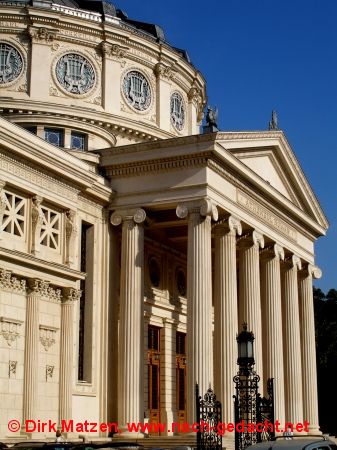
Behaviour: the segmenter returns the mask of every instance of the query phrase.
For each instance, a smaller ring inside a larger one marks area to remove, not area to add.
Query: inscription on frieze
[[[285,235],[289,238],[295,241],[297,240],[297,234],[296,230],[280,218],[246,194],[238,190],[237,195],[237,199],[238,203],[245,207],[247,210],[266,223]]]

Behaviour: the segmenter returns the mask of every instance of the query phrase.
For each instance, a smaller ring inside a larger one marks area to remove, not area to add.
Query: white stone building
[[[326,232],[328,223],[282,131],[226,132],[198,134],[206,99],[205,80],[184,51],[170,46],[159,26],[133,21],[111,4],[81,0],[0,0],[0,355],[0,440],[22,438],[25,434],[40,439],[54,436],[54,432],[26,433],[25,419],[117,422],[123,430],[127,422],[140,422],[145,417],[154,422],[194,422],[194,382],[205,392],[211,382],[223,406],[223,421],[233,421],[233,377],[236,372],[238,324],[246,322],[255,335],[256,368],[263,381],[275,377],[276,419],[296,422],[309,421],[312,435],[318,431],[315,349],[312,292],[312,278],[321,275],[314,258],[314,241]],[[18,419],[23,427],[15,433],[8,431],[8,420]],[[106,432],[89,435],[107,437]]]

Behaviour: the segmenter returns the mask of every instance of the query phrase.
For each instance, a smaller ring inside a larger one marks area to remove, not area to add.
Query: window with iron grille
[[[71,134],[71,149],[84,150],[85,150],[86,142],[86,135],[78,132],[72,131]]]
[[[63,147],[64,145],[64,130],[55,128],[45,128],[44,130],[45,136],[45,140],[51,144],[54,145],[58,147]]]

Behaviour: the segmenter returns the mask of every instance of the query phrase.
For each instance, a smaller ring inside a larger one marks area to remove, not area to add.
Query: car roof
[[[294,438],[288,439],[284,438],[280,439],[277,439],[273,441],[267,441],[247,447],[245,450],[265,450],[269,449],[278,450],[300,450],[308,446],[313,444],[330,445],[337,445],[332,441],[328,440],[321,437],[313,438],[315,437],[308,437],[306,438],[298,438],[292,439]]]

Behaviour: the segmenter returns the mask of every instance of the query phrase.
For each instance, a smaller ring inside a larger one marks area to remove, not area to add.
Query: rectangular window
[[[85,134],[80,133],[72,131],[71,134],[71,149],[84,150],[85,150],[86,136]]]
[[[3,232],[7,233],[13,236],[20,238],[25,238],[26,212],[26,199],[13,193],[4,190],[4,208],[2,224],[0,223],[2,227]]]
[[[40,244],[54,250],[60,251],[60,242],[61,214],[58,212],[44,206],[42,206],[41,209],[43,215],[40,234]]]
[[[45,140],[49,143],[58,147],[63,147],[64,145],[64,130],[55,128],[46,128],[44,129],[45,135]]]
[[[150,413],[150,423],[158,423],[159,419],[160,401],[160,328],[150,325],[148,327],[148,402]]]
[[[35,126],[25,126],[24,128],[31,133],[36,135],[37,133],[37,127]]]
[[[181,332],[176,332],[176,394],[177,410],[179,423],[184,423],[186,418],[186,354],[186,334]]]
[[[81,231],[81,253],[80,270],[86,273],[86,279],[81,281],[80,288],[82,292],[80,300],[79,327],[79,342],[78,365],[78,380],[90,383],[92,379],[92,353],[93,301],[93,283],[94,253],[94,226],[88,223],[82,222]]]

